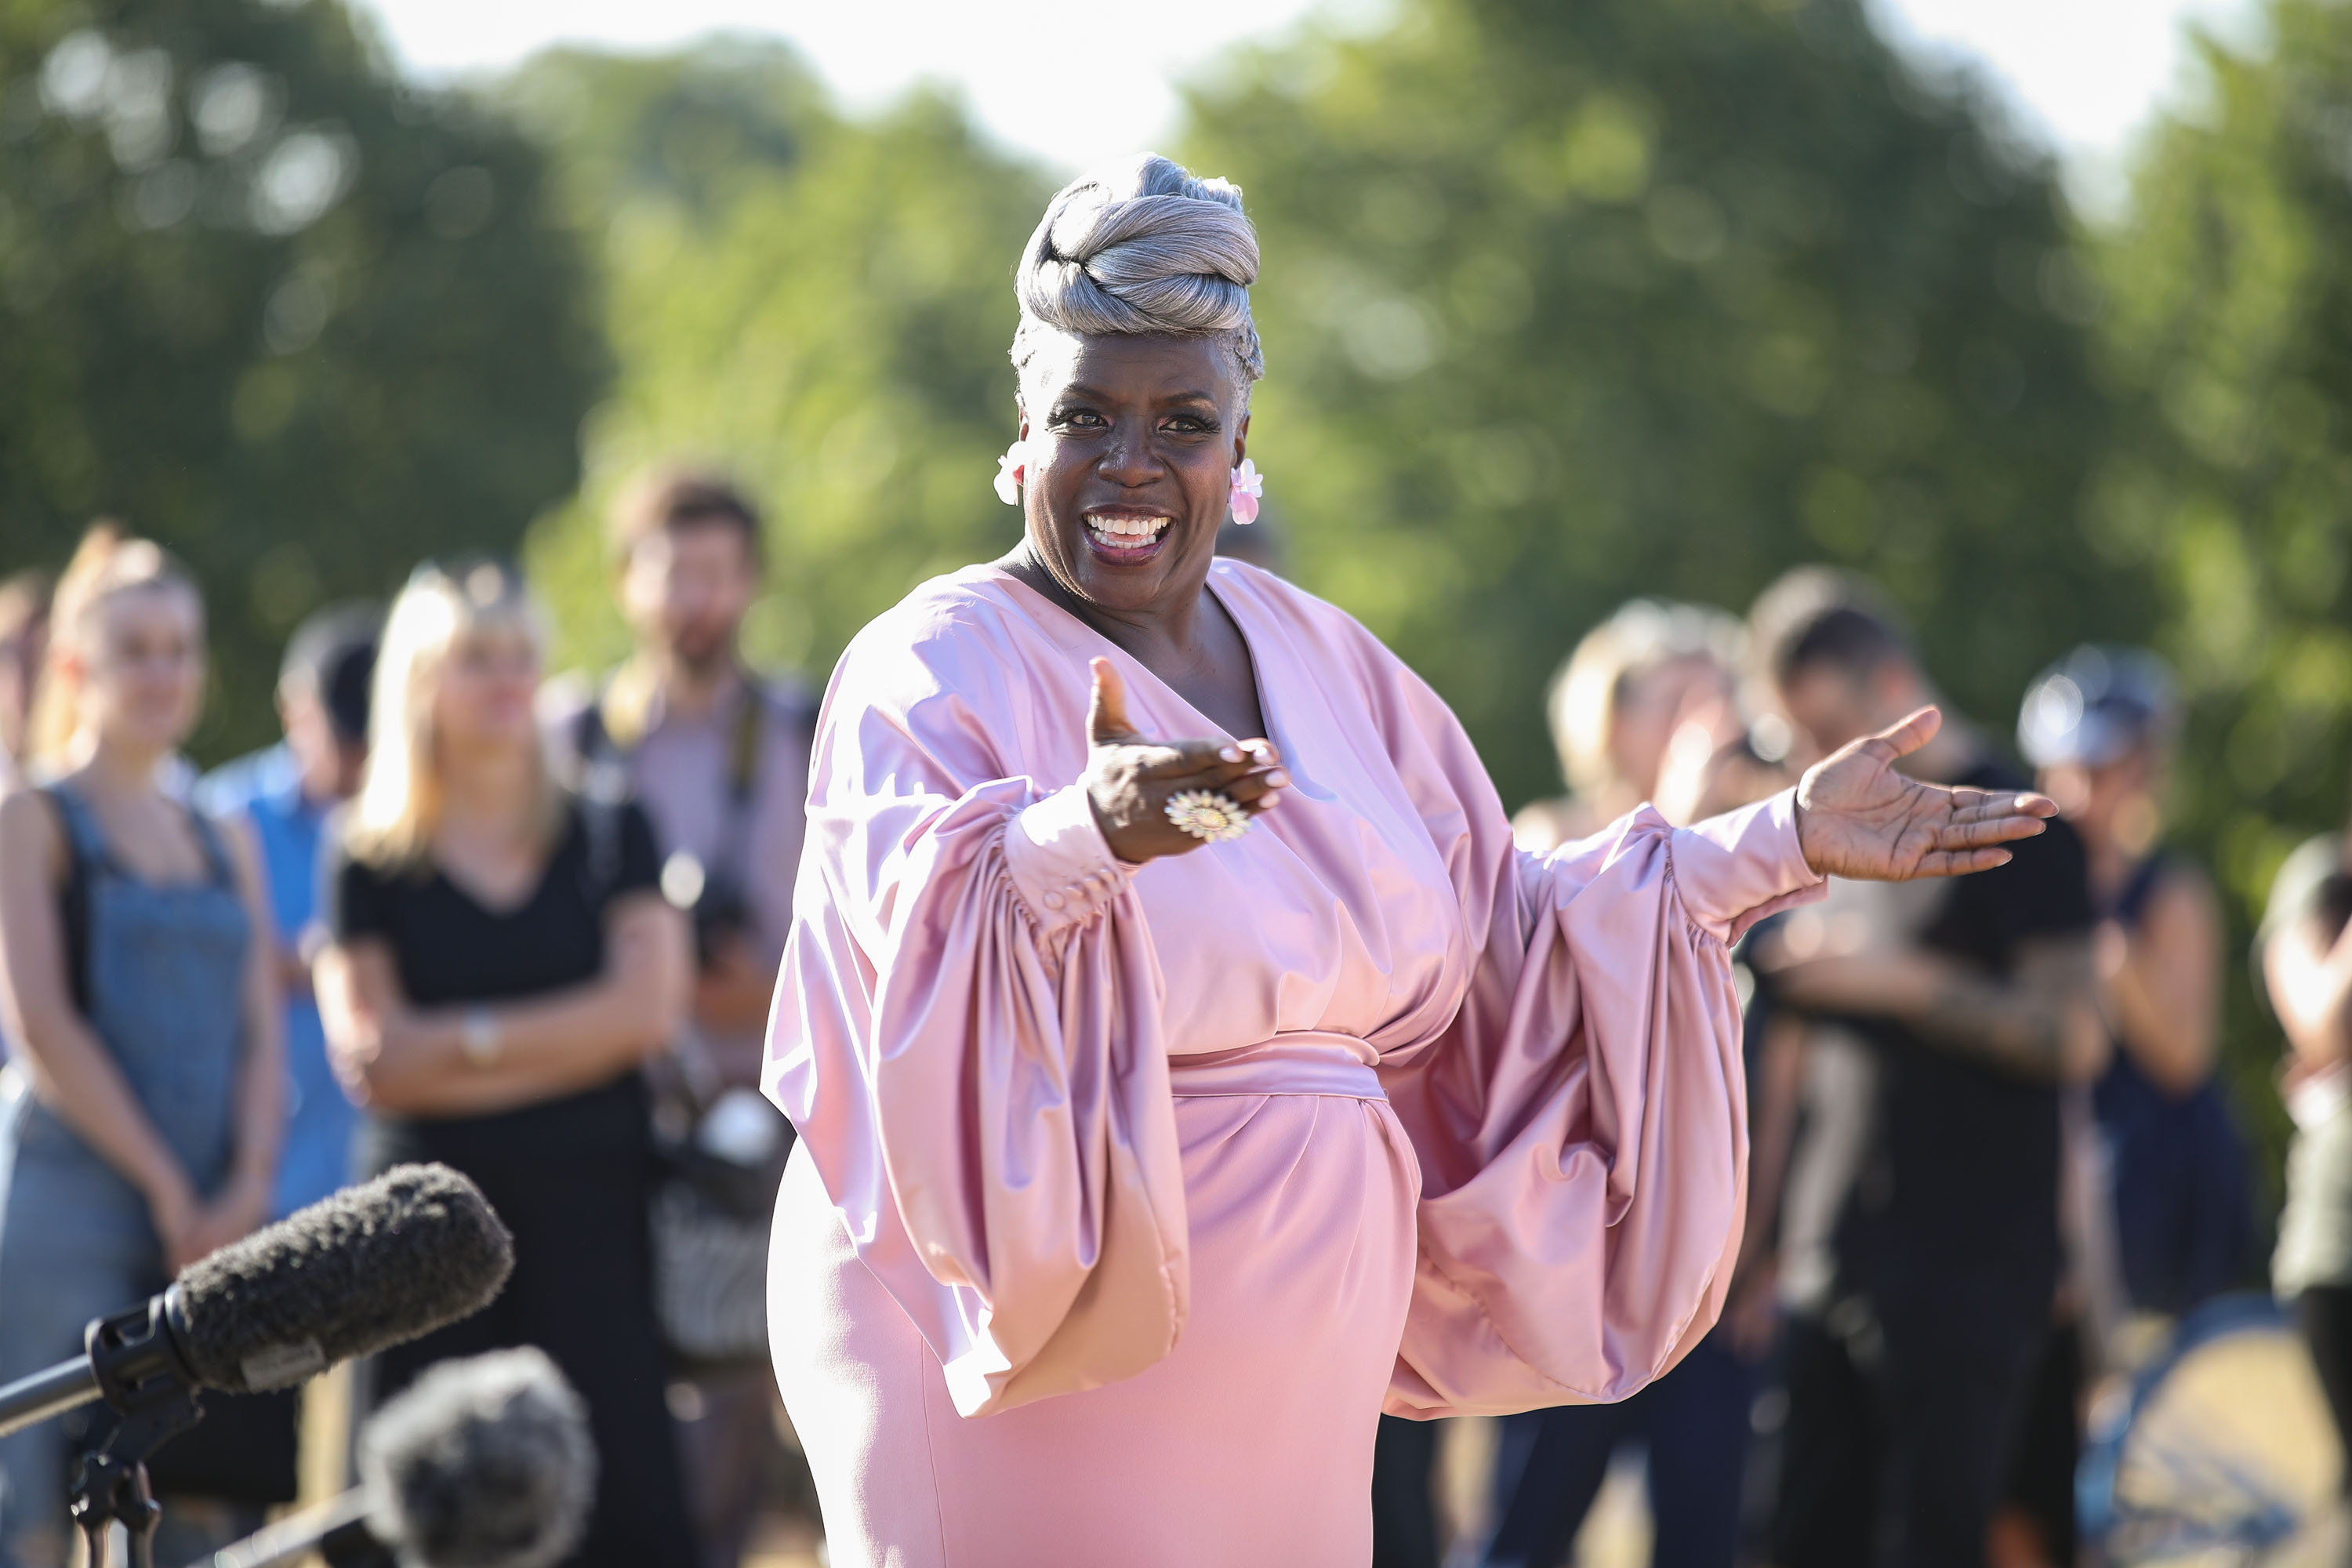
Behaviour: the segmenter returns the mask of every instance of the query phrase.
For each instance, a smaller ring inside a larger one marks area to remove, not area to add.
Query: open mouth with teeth
[[[1095,552],[1103,559],[1129,563],[1147,560],[1158,554],[1166,538],[1171,521],[1168,516],[1089,511],[1084,517],[1085,532]]]

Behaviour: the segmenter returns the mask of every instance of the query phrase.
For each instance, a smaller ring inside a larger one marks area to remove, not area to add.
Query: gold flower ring
[[[1179,829],[1202,841],[1212,843],[1237,838],[1247,831],[1251,821],[1243,808],[1224,794],[1200,789],[1177,793],[1167,801],[1164,809],[1168,819]]]

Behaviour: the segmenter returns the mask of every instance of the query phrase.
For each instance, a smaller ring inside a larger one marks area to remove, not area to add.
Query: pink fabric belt
[[[1371,1065],[1376,1054],[1366,1041],[1353,1037],[1318,1031],[1285,1033],[1260,1044],[1221,1052],[1171,1055],[1169,1058],[1171,1090],[1173,1097],[1315,1095],[1384,1100],[1386,1095]]]

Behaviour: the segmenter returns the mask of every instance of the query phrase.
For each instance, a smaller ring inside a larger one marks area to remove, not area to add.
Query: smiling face
[[[1023,492],[1028,548],[1061,588],[1111,613],[1146,614],[1181,604],[1201,592],[1228,508],[1231,471],[1243,458],[1247,424],[1230,343],[1224,336],[1175,337],[1108,335],[1070,340],[1051,360],[1043,353],[1031,367],[1022,431],[1026,466]]]
[[[79,658],[84,723],[118,745],[159,754],[176,747],[194,726],[205,676],[203,614],[194,595],[177,582],[159,581],[117,590],[100,601],[91,616],[94,646],[68,657]]]

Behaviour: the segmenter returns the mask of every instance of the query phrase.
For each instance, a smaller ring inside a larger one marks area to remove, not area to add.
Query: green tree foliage
[[[1915,79],[1843,0],[1410,0],[1397,26],[1371,39],[1318,38],[1249,57],[1194,97],[1187,161],[1244,184],[1265,246],[1257,308],[1270,369],[1255,407],[1253,450],[1289,524],[1298,578],[1364,616],[1455,704],[1511,800],[1559,787],[1539,718],[1542,683],[1581,632],[1630,594],[1664,593],[1739,608],[1780,569],[1811,558],[1845,563],[1877,576],[1914,615],[1932,668],[1963,707],[2004,731],[2033,668],[2080,637],[2139,630],[2147,596],[2080,525],[2086,471],[2106,428],[2081,327],[2093,304],[2048,168],[2010,144],[1968,90]]]
[[[112,514],[182,552],[209,588],[217,691],[199,748],[212,756],[267,737],[277,647],[294,620],[325,598],[383,592],[428,552],[511,548],[532,516],[576,484],[576,430],[604,374],[574,241],[541,219],[542,160],[524,140],[458,100],[397,84],[333,0],[0,0],[0,553],[7,565],[59,561],[92,515]]]
[[[559,606],[568,657],[595,666],[614,658],[625,644],[611,608],[600,517],[614,486],[645,463],[680,458],[716,464],[737,475],[767,507],[773,591],[757,606],[748,636],[755,658],[822,669],[857,628],[924,577],[1000,553],[1017,538],[1018,517],[992,496],[995,459],[1013,436],[1013,380],[1005,355],[1015,321],[1010,269],[1049,187],[1033,169],[982,146],[956,105],[921,93],[872,122],[840,117],[785,47],[734,39],[651,60],[562,50],[536,60],[508,85],[505,98],[558,157],[572,216],[601,247],[606,326],[622,370],[617,390],[590,423],[588,484],[534,535],[533,568]]]
[[[2345,452],[2352,393],[2352,11],[2316,0],[2268,0],[2262,16],[2267,47],[2241,54],[2201,37],[2202,100],[2160,122],[2142,148],[2127,221],[2104,241],[2105,366],[2128,411],[2097,486],[2094,527],[2109,546],[2159,573],[2166,604],[2161,642],[2180,670],[2191,705],[2178,791],[2184,826],[2221,878],[2234,952],[2243,952],[2278,864],[2303,837],[2344,826],[2352,759],[2352,460]],[[2286,1129],[2272,1083],[2280,1045],[2244,966],[2232,965],[2227,1047],[2241,1106],[2263,1123],[2274,1149]]]
[[[2167,637],[2195,703],[2183,796],[2191,822],[2217,846],[2226,881],[2246,910],[2258,908],[2276,864],[2303,835],[2342,826],[2352,761],[2352,467],[2345,449],[2352,399],[2352,10],[2315,0],[2273,0],[2267,7],[2268,50],[2243,56],[2200,39],[2209,104],[2160,124],[2144,149],[2128,223],[2105,246],[2109,360],[2136,415],[2102,479],[2096,514],[2101,533],[2163,572]]]

